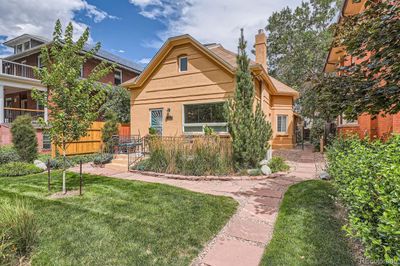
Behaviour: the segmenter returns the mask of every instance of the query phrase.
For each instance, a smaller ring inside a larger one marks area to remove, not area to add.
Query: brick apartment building
[[[31,92],[33,88],[44,91],[47,90],[34,75],[33,67],[41,67],[40,50],[43,46],[51,45],[51,41],[39,36],[24,34],[2,44],[15,50],[13,54],[0,60],[0,145],[11,144],[10,124],[20,115],[28,114],[32,116],[34,123],[37,118],[41,117],[47,120],[47,110],[38,104],[31,96]],[[95,57],[87,61],[83,66],[81,76],[83,78],[87,77],[94,68],[102,61],[104,61],[116,64],[116,68],[114,73],[110,73],[101,80],[104,83],[117,86],[126,81],[138,76],[142,70],[141,66],[130,61],[117,56],[103,50],[100,50]],[[46,150],[50,149],[50,142],[46,135],[44,136],[41,129],[37,126],[37,132],[40,150]],[[90,46],[84,49],[90,49]]]
[[[360,115],[357,120],[347,120],[343,117],[338,117],[338,133],[341,134],[357,133],[361,137],[367,136],[374,138],[386,139],[391,133],[400,133],[400,113],[393,115],[384,115],[386,116],[379,115],[374,119],[371,115],[365,114]],[[329,52],[324,69],[324,72],[329,73],[336,72],[338,66],[348,66],[352,64],[357,64],[358,60],[347,55],[344,47],[332,47]],[[340,16],[339,21],[345,17],[359,14],[365,10],[365,4],[367,0],[354,1],[352,0],[345,0]]]

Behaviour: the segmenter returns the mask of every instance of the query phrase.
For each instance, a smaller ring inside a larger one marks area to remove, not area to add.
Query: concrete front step
[[[123,164],[127,165],[128,163],[128,159],[121,159],[117,158],[119,159],[114,159],[110,162],[112,163],[115,164],[113,163],[118,164]]]
[[[108,163],[110,164],[105,164],[105,168],[115,170],[127,171],[128,170],[128,166],[127,162],[126,164],[120,164]]]

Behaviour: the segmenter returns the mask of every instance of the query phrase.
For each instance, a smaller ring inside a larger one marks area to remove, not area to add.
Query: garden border
[[[183,180],[198,181],[227,181],[250,180],[261,180],[272,179],[277,177],[283,174],[288,174],[284,172],[280,172],[274,173],[270,175],[252,176],[246,175],[248,176],[237,176],[233,175],[229,176],[191,176],[172,174],[162,173],[147,171],[134,170],[130,169],[129,172],[143,175],[148,176],[164,178],[169,179]]]

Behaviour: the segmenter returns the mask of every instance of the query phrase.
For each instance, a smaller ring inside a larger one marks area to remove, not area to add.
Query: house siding
[[[131,90],[131,134],[147,135],[150,124],[150,110],[155,109],[163,109],[163,135],[168,136],[178,136],[183,135],[183,108],[185,104],[206,103],[226,101],[229,98],[233,96],[235,85],[235,79],[234,75],[223,68],[190,43],[175,46],[166,54],[164,58],[155,68],[144,84],[137,88]],[[268,85],[254,77],[255,96],[254,109],[259,102],[265,114],[267,121],[271,122],[274,133],[273,148],[292,148],[294,144],[293,139],[293,113],[292,109],[293,99],[291,96],[271,96],[271,89]],[[288,132],[285,136],[278,136],[275,132],[276,125],[274,113],[287,114],[289,127]],[[188,72],[179,72],[178,65],[178,58],[183,55],[188,56]],[[167,111],[169,117],[167,120]]]
[[[131,133],[144,135],[148,134],[148,129],[150,125],[150,109],[163,108],[163,134],[167,136],[178,136],[183,134],[183,105],[186,104],[215,102],[224,101],[233,94],[234,77],[221,69],[189,43],[175,48],[170,52],[158,66],[148,80],[140,89],[132,90],[131,97]],[[178,72],[178,57],[185,54],[188,58],[188,72]],[[172,119],[166,120],[166,115],[169,108]]]

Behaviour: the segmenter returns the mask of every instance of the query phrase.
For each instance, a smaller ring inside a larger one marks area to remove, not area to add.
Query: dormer
[[[8,47],[13,48],[14,52],[14,54],[19,54],[46,43],[48,42],[48,41],[41,37],[36,36],[28,34],[24,34],[19,36],[5,42],[3,44]]]

